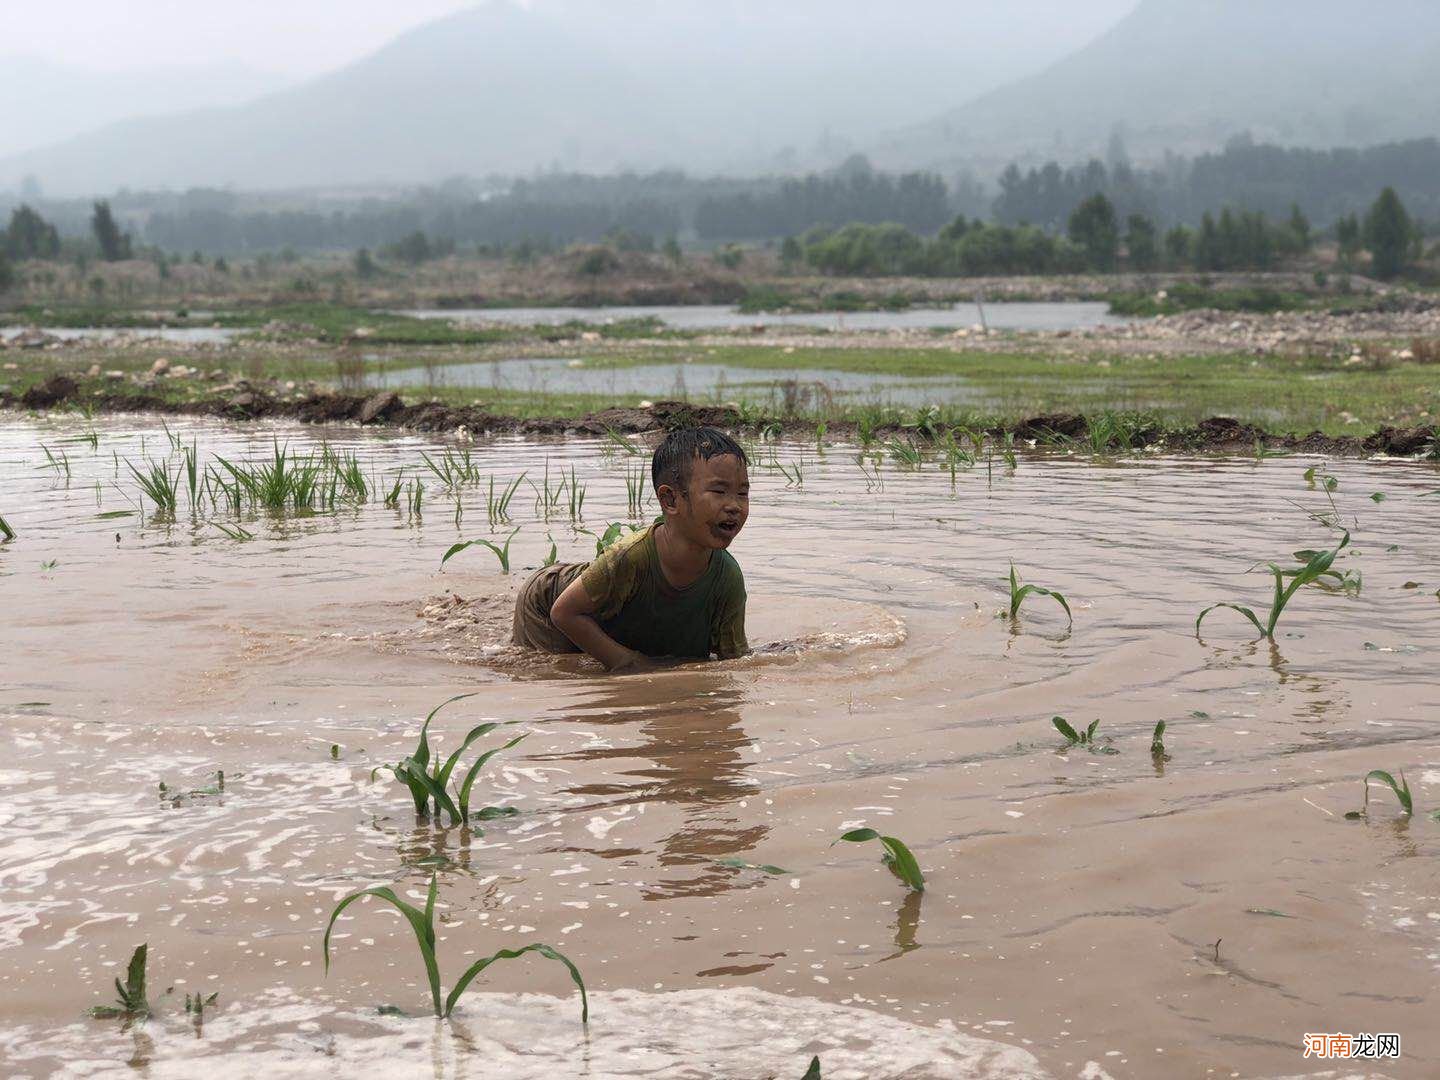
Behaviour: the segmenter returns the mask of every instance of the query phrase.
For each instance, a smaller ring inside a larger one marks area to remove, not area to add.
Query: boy
[[[652,481],[664,520],[619,541],[591,563],[544,567],[525,584],[517,598],[513,626],[513,643],[553,653],[584,651],[612,671],[636,665],[651,657],[731,659],[749,652],[744,626],[746,596],[741,570],[727,549],[747,521],[749,488],[746,453],[732,438],[713,428],[703,427],[672,432],[656,450],[652,460]]]

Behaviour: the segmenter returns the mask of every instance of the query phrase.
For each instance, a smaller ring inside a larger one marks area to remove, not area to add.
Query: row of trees
[[[1421,218],[1440,219],[1440,189],[1433,179],[1440,174],[1440,140],[1430,138],[1364,148],[1323,150],[1259,144],[1240,136],[1220,151],[1190,159],[1172,156],[1153,169],[1136,169],[1125,160],[1123,148],[1113,148],[1109,163],[1096,160],[1068,167],[1054,161],[1025,169],[1013,163],[999,176],[999,192],[991,207],[994,219],[1007,224],[1026,222],[1061,230],[1072,208],[1089,197],[1102,193],[1114,204],[1122,220],[1135,212],[1165,223],[1198,223],[1205,210],[1222,205],[1241,206],[1279,219],[1297,205],[1313,220],[1331,221],[1361,212],[1381,187],[1392,186]]]
[[[782,260],[792,268],[805,264],[824,274],[867,276],[886,275],[963,276],[1072,273],[1084,271],[1111,273],[1120,270],[1266,271],[1311,248],[1312,225],[1296,205],[1282,224],[1270,221],[1264,212],[1223,210],[1218,217],[1205,212],[1197,229],[1178,224],[1162,232],[1152,217],[1131,212],[1123,222],[1107,195],[1095,194],[1081,201],[1068,215],[1063,233],[1025,224],[985,223],[960,216],[928,239],[899,224],[851,223],[841,228],[817,227],[782,244]],[[1372,273],[1383,279],[1395,278],[1420,254],[1421,235],[1394,189],[1386,187],[1362,220],[1354,214],[1337,222],[1341,262],[1351,266],[1363,245],[1372,255]]]

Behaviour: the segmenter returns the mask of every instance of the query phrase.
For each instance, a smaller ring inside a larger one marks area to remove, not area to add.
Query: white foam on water
[[[83,1021],[60,1028],[11,1028],[0,1031],[0,1054],[15,1074],[64,1077],[134,1077],[136,1056],[149,1060],[142,1073],[155,1080],[188,1080],[203,1073],[207,1080],[251,1080],[255,1077],[460,1075],[472,1069],[511,1080],[555,1080],[556,1076],[597,1080],[662,1076],[670,1080],[754,1080],[803,1074],[812,1056],[819,1055],[826,1080],[925,1080],[962,1077],[978,1080],[1041,1080],[1050,1076],[1027,1050],[961,1032],[948,1022],[928,1027],[862,1008],[744,988],[656,993],[628,990],[592,993],[589,1031],[580,1026],[577,998],[485,993],[467,995],[451,1022],[383,1016],[312,1003],[293,990],[275,990],[250,1001],[224,1003],[205,1019],[202,1038],[173,1005],[164,1016],[123,1034],[115,1022]]]

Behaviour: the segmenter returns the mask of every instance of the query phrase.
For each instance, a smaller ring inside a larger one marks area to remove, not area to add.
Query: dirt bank
[[[96,412],[149,413],[214,417],[234,420],[287,419],[308,423],[380,425],[426,432],[509,433],[532,435],[602,435],[611,430],[629,434],[659,432],[702,423],[744,433],[785,434],[815,438],[816,426],[812,420],[780,417],[743,419],[737,409],[662,400],[645,408],[613,407],[579,418],[520,418],[493,414],[480,407],[453,407],[435,403],[408,404],[393,390],[364,395],[324,392],[283,395],[243,381],[190,402],[176,402],[148,392],[116,392],[113,383],[56,375],[18,396],[0,391],[0,408],[42,410],[82,406]],[[1384,427],[1364,437],[1332,437],[1316,432],[1301,436],[1274,433],[1224,417],[1213,417],[1188,428],[1142,427],[1127,436],[1130,448],[1158,448],[1196,452],[1254,452],[1257,448],[1344,456],[1433,454],[1440,432],[1435,425],[1404,428]],[[1012,425],[988,429],[987,436],[1053,443],[1090,440],[1091,428],[1087,418],[1076,413],[1029,417]],[[827,424],[824,437],[831,442],[851,442],[860,434],[856,423],[840,421]],[[916,436],[915,430],[892,424],[872,429],[873,437]]]

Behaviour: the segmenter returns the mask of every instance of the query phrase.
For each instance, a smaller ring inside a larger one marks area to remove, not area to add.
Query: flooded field
[[[387,432],[156,420],[0,417],[0,512],[17,536],[0,547],[5,646],[0,659],[0,1057],[11,1076],[406,1076],[800,1078],[814,1054],[829,1078],[1335,1076],[1302,1057],[1306,1032],[1398,1032],[1404,1051],[1375,1075],[1424,1078],[1440,1073],[1440,820],[1440,545],[1440,469],[1406,462],[1067,456],[1029,453],[959,468],[793,443],[757,445],[751,522],[732,550],[746,573],[754,658],[612,678],[577,661],[525,661],[504,648],[512,590],[555,546],[561,561],[588,558],[607,523],[655,512],[629,503],[625,477],[647,461],[595,440],[475,442],[466,480],[450,492],[424,465],[445,443]],[[304,453],[323,439],[367,476],[367,500],[304,516],[189,509],[183,483],[174,523],[156,519],[130,470],[196,445],[202,462],[270,457],[277,439]],[[382,768],[412,754],[425,714],[459,693],[430,728],[443,756],[481,721],[515,721],[474,748],[529,734],[480,773],[476,800],[519,810],[469,829],[416,818],[408,791]],[[420,905],[434,873],[442,984],[494,950],[545,941],[575,961],[589,990],[589,1025],[564,967],[535,955],[489,967],[441,1024],[435,1022],[412,930],[379,900],[353,904],[337,922],[328,977],[321,940],[336,901],[373,884]],[[1267,608],[1272,579],[1252,564],[1340,543],[1319,516],[1353,534],[1334,568],[1361,574],[1363,588],[1302,588],[1266,642],[1234,611],[1195,616],[1217,600]],[[156,1016],[144,1025],[86,1019],[143,941]],[[903,839],[925,873],[925,891],[911,892],[881,863],[878,844],[831,844],[860,825]],[[586,491],[581,518],[534,490],[572,469]],[[1035,594],[1007,620],[1011,560],[1022,580],[1062,592],[1074,614]],[[1361,820],[1362,776],[1404,769],[1415,813],[1377,783]],[[457,540],[504,540],[514,529],[510,576],[478,545],[439,565]],[[1066,747],[1051,717],[1098,724],[1093,745]],[[524,473],[506,520],[490,523],[492,491]],[[199,1021],[182,1006],[194,994],[219,994]]]
[[[952,306],[888,311],[794,313],[745,313],[724,305],[694,305],[580,308],[415,309],[398,312],[412,317],[450,319],[462,322],[488,322],[527,326],[559,325],[574,321],[596,324],[653,317],[672,329],[705,330],[741,329],[759,324],[857,331],[899,329],[964,328],[984,325],[997,330],[1040,331],[1078,330],[1123,325],[1129,320],[1109,314],[1109,305],[1103,302],[1068,301],[1064,302],[1002,302],[990,304],[959,303]]]

